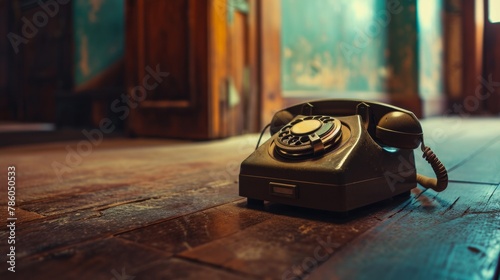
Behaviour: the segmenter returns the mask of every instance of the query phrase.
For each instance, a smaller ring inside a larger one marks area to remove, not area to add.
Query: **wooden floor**
[[[238,196],[238,175],[240,162],[253,151],[257,138],[253,135],[212,142],[188,142],[161,140],[110,139],[100,143],[76,142],[0,147],[1,220],[7,221],[7,166],[16,167],[16,262],[15,273],[7,271],[6,256],[9,252],[8,229],[3,225],[0,232],[1,279],[304,279],[461,279],[498,279],[500,238],[500,119],[439,118],[423,121],[426,144],[432,147],[449,171],[450,183],[448,189],[441,193],[419,188],[413,190],[411,196],[392,199],[343,215],[267,203],[263,209],[248,209],[245,200]],[[416,150],[417,168],[422,173],[433,176],[432,171]]]

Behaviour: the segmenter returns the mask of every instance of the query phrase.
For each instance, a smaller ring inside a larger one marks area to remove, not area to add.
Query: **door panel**
[[[7,85],[8,87],[7,79],[8,71],[7,73],[8,61],[8,40],[1,40],[0,43],[0,120],[8,120],[14,116],[13,108],[11,108],[9,99]],[[8,33],[8,1],[0,1],[0,38],[6,38]]]
[[[248,45],[247,40],[248,36],[247,19],[247,13],[243,11],[235,11],[231,21],[229,21],[228,54],[231,58],[228,65],[229,73],[227,80],[227,99],[225,111],[227,110],[225,122],[227,129],[227,135],[233,135],[242,134],[247,128],[245,125],[245,116],[244,111],[248,98],[248,87],[243,86],[248,83],[248,74],[247,70],[249,66],[248,57]]]
[[[190,101],[189,65],[190,53],[192,46],[190,40],[189,11],[190,5],[189,1],[181,0],[172,0],[166,1],[162,0],[144,1],[144,9],[142,15],[145,22],[143,32],[144,52],[144,65],[149,65],[153,66],[159,64],[165,67],[170,74],[168,79],[163,82],[148,95],[147,100],[181,100]],[[160,28],[150,28],[150,27],[161,22]],[[141,74],[146,75],[143,68]]]
[[[207,76],[208,67],[207,62],[207,2],[192,0],[173,0],[169,1],[155,0],[146,1],[142,0],[128,0],[127,5],[127,45],[128,93],[130,98],[136,101],[136,109],[133,103],[128,126],[130,133],[134,135],[203,139],[213,137],[209,130]],[[154,79],[155,72],[161,72],[159,79]],[[146,89],[146,96],[142,97],[141,86],[142,90]]]
[[[130,99],[140,99],[136,103],[131,105],[131,113],[128,125],[131,134],[147,136],[158,136],[197,139],[209,139],[241,134],[248,131],[256,131],[258,119],[257,108],[257,61],[255,33],[256,26],[255,13],[255,1],[237,0],[212,0],[208,1],[188,0],[127,0],[127,45],[128,93]],[[161,72],[167,72],[156,87],[151,79],[151,71],[157,69]],[[147,89],[144,99],[140,87]]]
[[[490,9],[488,4],[489,0],[485,0],[486,14],[485,12],[484,49],[484,59],[483,63],[484,67],[483,74],[483,78],[487,81],[491,81],[489,86],[483,86],[482,90],[482,94],[487,97],[486,101],[486,106],[489,112],[496,114],[500,114],[500,86],[497,85],[500,83],[500,22],[493,23],[489,21],[488,16]]]
[[[238,135],[248,132],[255,132],[259,130],[259,110],[258,103],[259,99],[258,84],[257,21],[257,1],[251,0],[212,0],[214,9],[212,15],[214,30],[211,37],[211,62],[213,66],[210,76],[212,95],[216,100],[216,109],[219,119],[217,124],[219,135],[224,136]]]
[[[56,118],[56,93],[69,85],[71,78],[71,72],[67,70],[71,64],[71,52],[69,47],[71,36],[71,25],[67,24],[71,19],[71,5],[60,5],[58,13],[50,17],[46,13],[41,6],[33,1],[1,1],[0,8],[2,47],[0,47],[0,85],[2,106],[9,104],[0,115],[2,119],[31,122],[54,122]]]

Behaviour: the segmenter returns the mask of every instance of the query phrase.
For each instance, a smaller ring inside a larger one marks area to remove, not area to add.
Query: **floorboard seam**
[[[493,144],[494,144],[499,141],[500,141],[500,137],[495,137],[469,155],[469,156],[465,158],[461,161],[455,165],[448,169],[448,173],[456,169],[467,162],[468,161],[479,155],[481,152],[485,150]]]

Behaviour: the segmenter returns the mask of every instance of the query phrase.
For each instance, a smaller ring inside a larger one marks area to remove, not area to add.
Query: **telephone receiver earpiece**
[[[416,175],[417,182],[426,188],[430,188],[438,192],[440,192],[447,188],[448,181],[447,170],[430,148],[424,145],[423,140],[423,133],[420,123],[414,114],[405,113],[397,111],[393,111],[384,115],[379,121],[376,127],[376,137],[381,143],[392,147],[404,149],[415,149],[421,144],[423,153],[423,157],[431,166],[436,175],[436,179],[419,174]]]
[[[379,121],[376,127],[375,133],[376,138],[383,144],[392,147],[404,149],[414,149],[418,147],[422,141],[423,135],[422,129],[420,123],[414,114],[411,114],[398,111],[394,111],[384,115]]]

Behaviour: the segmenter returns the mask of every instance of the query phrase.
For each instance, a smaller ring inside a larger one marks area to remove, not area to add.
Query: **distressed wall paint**
[[[418,22],[419,40],[418,44],[419,52],[419,88],[420,96],[426,98],[440,96],[444,91],[444,83],[443,70],[444,66],[443,59],[443,29],[441,15],[443,8],[442,0],[418,0]]]
[[[312,1],[290,0],[282,0],[282,81],[285,94],[295,90],[301,91],[308,90],[375,92],[383,92],[385,88],[384,80],[387,73],[384,56],[387,33],[377,20],[378,12],[386,9],[384,0],[318,0]]]
[[[401,96],[417,96],[420,86],[426,94],[438,94],[442,92],[442,34],[439,13],[440,3],[429,4],[432,10],[424,25],[418,24],[416,0],[318,0],[312,1],[290,0],[282,0],[282,87],[286,97],[303,96],[306,91],[311,95],[319,97],[361,97],[366,96],[375,98],[388,93]]]
[[[75,50],[74,61],[75,85],[78,86],[84,84],[107,69],[122,58],[124,54],[124,37],[125,33],[124,20],[124,0],[77,0],[73,2],[73,10],[74,38]]]

